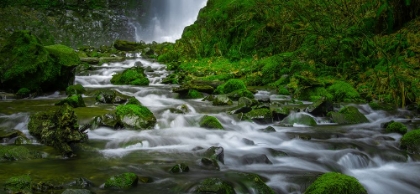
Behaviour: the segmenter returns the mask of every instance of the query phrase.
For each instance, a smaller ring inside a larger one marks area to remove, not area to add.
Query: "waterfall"
[[[136,30],[136,41],[142,41],[149,43],[154,41],[159,42],[174,42],[181,37],[184,28],[194,23],[197,18],[200,9],[206,5],[207,0],[154,0],[150,3],[150,7],[146,13],[141,14],[141,18],[136,19],[140,21],[133,22],[134,26]]]

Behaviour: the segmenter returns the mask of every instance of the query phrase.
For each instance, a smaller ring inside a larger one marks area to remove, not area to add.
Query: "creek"
[[[134,58],[118,63],[112,63],[96,66],[90,71],[76,76],[75,83],[83,85],[88,91],[103,88],[112,88],[122,93],[136,98],[153,112],[157,119],[154,129],[141,131],[127,130],[114,130],[103,127],[93,130],[88,130],[89,141],[85,149],[77,152],[77,156],[73,158],[59,158],[52,148],[39,144],[29,133],[27,127],[30,113],[46,109],[67,96],[57,92],[47,96],[28,99],[0,101],[0,127],[7,127],[21,130],[34,142],[29,146],[44,153],[43,158],[24,161],[1,162],[0,179],[2,183],[9,177],[30,173],[34,180],[69,182],[77,178],[84,178],[92,182],[91,190],[97,193],[106,193],[110,192],[102,188],[105,181],[111,176],[126,172],[133,172],[142,177],[151,177],[154,181],[150,183],[143,183],[122,193],[189,193],[200,180],[210,177],[226,177],[229,172],[240,172],[255,173],[266,179],[266,184],[278,193],[303,193],[308,185],[321,173],[335,171],[356,177],[371,194],[398,193],[420,193],[420,186],[418,185],[420,164],[418,155],[408,155],[398,148],[401,135],[393,133],[386,135],[380,124],[392,120],[406,123],[409,128],[419,127],[419,119],[406,119],[410,112],[403,110],[391,113],[380,111],[373,111],[368,105],[362,104],[354,105],[369,118],[369,123],[353,125],[338,125],[326,122],[321,118],[317,118],[319,124],[315,127],[309,127],[296,125],[292,127],[283,127],[272,123],[268,125],[240,120],[226,112],[236,106],[213,106],[210,102],[199,99],[191,100],[180,99],[170,90],[177,85],[160,84],[162,79],[169,74],[164,65],[139,58]],[[140,61],[144,67],[150,66],[154,71],[147,73],[151,84],[145,87],[131,86],[115,86],[110,83],[113,74],[133,66]],[[86,108],[75,108],[80,124],[86,124],[95,116],[114,110],[116,105],[105,105],[96,103],[93,96],[84,95]],[[220,163],[220,170],[205,169],[200,162],[202,152],[212,146],[224,147],[224,164]],[[218,118],[226,130],[211,130],[198,127],[198,121],[204,115],[211,115]],[[191,168],[189,172],[178,174],[171,173],[168,169],[179,163],[185,163]],[[170,113],[169,109],[183,105],[189,108],[189,112],[185,114]],[[260,91],[256,95],[265,95],[273,101],[282,100],[281,96],[273,94],[268,91]],[[253,193],[252,189],[240,184],[235,187],[238,193]],[[272,125],[276,132],[268,133],[258,130]],[[11,142],[2,142],[5,146]]]

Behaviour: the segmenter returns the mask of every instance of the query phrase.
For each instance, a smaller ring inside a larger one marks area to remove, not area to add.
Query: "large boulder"
[[[420,129],[416,129],[408,132],[405,134],[403,136],[400,140],[400,148],[405,150],[410,153],[419,154],[420,152]]]
[[[111,83],[117,85],[132,85],[145,86],[149,85],[149,80],[144,72],[144,68],[142,67],[137,66],[124,70],[124,71],[113,75],[112,80],[111,78]]]
[[[329,172],[324,174],[319,177],[309,186],[305,192],[305,194],[317,194],[321,193],[326,194],[346,194],[348,193],[367,194],[367,193],[366,189],[362,186],[356,178],[346,175],[339,173],[333,172]]]
[[[347,106],[339,110],[339,112],[330,112],[329,111],[328,116],[331,117],[332,121],[338,124],[354,124],[365,123],[369,122],[369,121],[364,114],[363,114],[355,107],[351,106]]]
[[[134,129],[149,129],[153,128],[156,123],[156,118],[152,112],[146,107],[142,105],[141,104],[138,100],[132,98],[127,104],[117,106],[116,109],[115,113],[118,123],[125,128]]]
[[[33,35],[28,31],[17,31],[12,34],[5,45],[0,52],[0,89],[15,92],[22,88],[25,88],[33,92],[43,92],[61,90],[65,90],[68,85],[73,82],[75,76],[73,70],[80,62],[79,58],[72,48],[70,48],[63,45],[55,45],[44,47],[41,43],[38,38]]]
[[[83,142],[87,140],[87,135],[79,130],[79,126],[77,117],[72,107],[67,104],[63,104],[58,110],[54,111],[50,111],[38,112],[30,116],[30,120],[28,124],[28,128],[30,133],[35,137],[42,143],[51,146],[60,151],[63,155],[68,156],[73,156],[74,152],[72,149],[71,144],[76,143]]]

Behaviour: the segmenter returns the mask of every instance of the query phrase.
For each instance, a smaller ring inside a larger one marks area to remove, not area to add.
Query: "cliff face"
[[[37,1],[33,0],[23,1],[11,1],[5,0],[0,3],[0,43],[0,47],[2,47],[6,38],[15,31],[20,30],[28,30],[40,38],[45,45],[57,43],[75,47],[83,45],[97,46],[104,45],[111,45],[115,39],[135,40],[135,28],[130,22],[141,16],[143,9],[149,2],[145,0],[141,1],[127,0],[118,1],[114,0],[87,0],[83,1],[77,0],[45,0]]]

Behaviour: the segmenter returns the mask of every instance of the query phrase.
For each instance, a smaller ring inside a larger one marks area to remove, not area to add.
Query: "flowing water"
[[[89,90],[101,88],[112,88],[124,94],[135,97],[152,111],[158,120],[153,130],[134,131],[130,130],[114,130],[104,127],[88,131],[89,141],[87,150],[78,152],[76,157],[65,159],[56,156],[52,149],[34,142],[33,146],[45,153],[43,159],[9,162],[2,162],[0,170],[0,182],[4,182],[10,176],[29,174],[36,180],[58,180],[66,182],[82,177],[91,181],[93,185],[90,189],[98,193],[111,193],[101,187],[110,176],[125,172],[133,172],[142,177],[151,177],[154,181],[150,183],[143,183],[134,188],[120,193],[190,193],[197,182],[208,177],[225,177],[228,172],[240,172],[255,173],[265,178],[267,184],[278,193],[303,193],[316,176],[325,172],[335,171],[356,177],[371,194],[397,193],[412,194],[420,193],[420,166],[419,157],[407,155],[398,148],[400,134],[385,134],[379,125],[390,120],[397,120],[408,124],[409,128],[419,127],[418,119],[405,119],[411,113],[401,110],[392,114],[381,111],[373,111],[366,105],[356,105],[368,118],[371,122],[364,124],[340,126],[332,123],[326,123],[320,118],[317,127],[308,127],[296,125],[292,127],[283,127],[271,124],[276,131],[272,133],[266,133],[258,130],[269,126],[246,121],[239,121],[235,116],[225,113],[234,106],[216,107],[201,99],[191,100],[178,99],[176,94],[171,92],[172,85],[160,84],[161,79],[168,74],[164,65],[138,58],[119,63],[105,64],[89,72],[76,76],[75,83],[80,83]],[[23,100],[2,100],[0,104],[4,113],[8,109],[20,110],[18,113],[0,115],[0,127],[11,127],[22,131],[30,137],[27,128],[29,112],[50,106],[66,96],[58,92],[48,96]],[[130,86],[116,86],[109,83],[114,73],[136,65],[139,60],[145,68],[149,66],[155,71],[147,74],[152,84],[146,87]],[[220,171],[204,168],[200,162],[202,152],[212,146],[219,146],[224,148],[224,164],[220,163]],[[105,106],[95,103],[92,96],[85,95],[84,98],[88,108],[76,108],[81,123],[85,123],[100,110],[104,112],[112,111],[116,105]],[[204,115],[212,115],[218,118],[226,130],[211,130],[198,127],[198,120]],[[169,173],[169,169],[179,163],[185,163],[191,168],[189,172],[178,174]],[[169,108],[186,105],[190,111],[185,114],[170,113]],[[253,190],[243,185],[236,185],[237,193],[253,193]],[[273,101],[281,99],[267,91],[260,91],[257,95],[268,95]],[[308,136],[312,139],[303,138]]]

